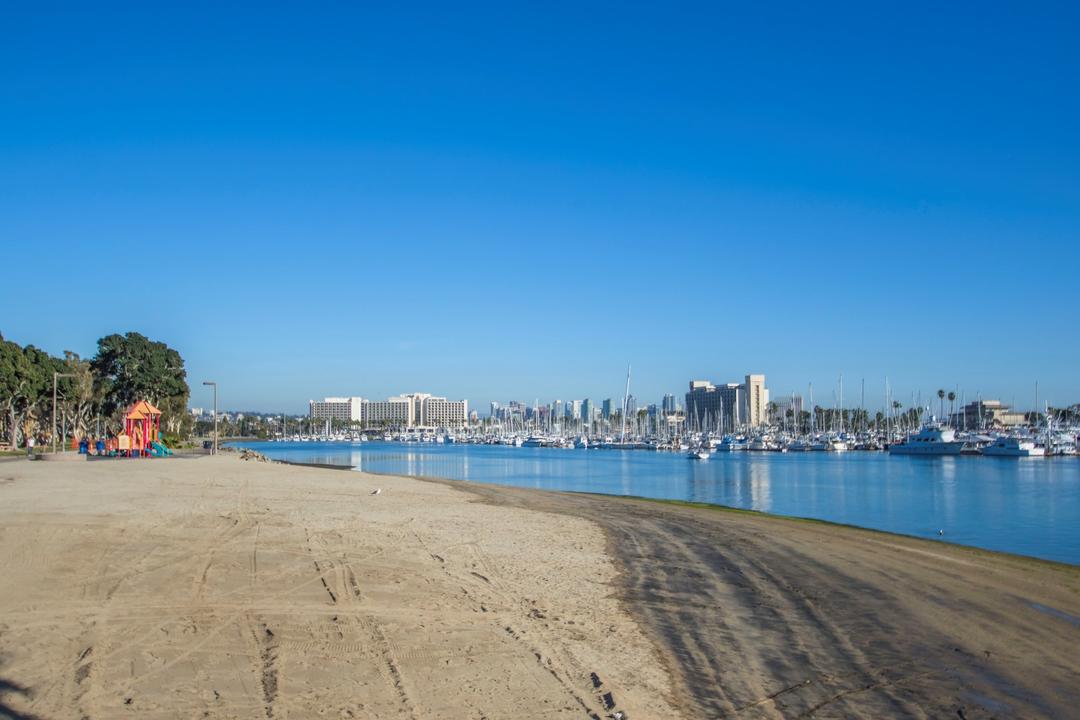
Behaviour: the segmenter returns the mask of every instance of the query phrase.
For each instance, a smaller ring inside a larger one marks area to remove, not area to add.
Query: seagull
[[[943,529],[939,529],[938,533],[939,535],[940,536],[944,534],[944,533]]]
[[[382,488],[377,488],[370,493],[370,495],[378,495],[382,492]]]

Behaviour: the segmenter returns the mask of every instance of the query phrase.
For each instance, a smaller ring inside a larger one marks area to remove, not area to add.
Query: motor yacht
[[[1038,445],[1032,440],[1016,436],[1004,436],[998,438],[982,450],[983,455],[1002,457],[1041,457],[1046,455],[1046,448]]]
[[[907,437],[903,442],[889,445],[889,454],[942,456],[953,455],[960,455],[965,443],[961,440],[957,440],[955,430],[936,423],[927,423],[916,433]]]

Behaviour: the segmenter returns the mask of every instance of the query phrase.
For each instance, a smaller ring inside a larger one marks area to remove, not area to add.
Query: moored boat
[[[987,456],[1008,457],[1041,457],[1046,455],[1046,448],[1038,445],[1032,440],[1016,436],[1004,436],[998,438],[992,443],[983,448],[982,454]]]
[[[916,433],[907,437],[903,442],[889,445],[889,454],[912,455],[941,456],[960,455],[965,443],[956,439],[956,434],[954,430],[936,423],[927,423]]]

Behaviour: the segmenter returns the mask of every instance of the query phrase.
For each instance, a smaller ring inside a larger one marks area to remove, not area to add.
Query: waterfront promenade
[[[1079,704],[1077,645],[1080,641],[1080,569],[841,526],[645,501],[422,480],[220,458],[52,463],[17,461],[0,464],[0,677],[6,685],[0,701],[12,714],[48,718],[286,717],[431,718],[607,717],[617,710],[631,717],[1062,717]]]

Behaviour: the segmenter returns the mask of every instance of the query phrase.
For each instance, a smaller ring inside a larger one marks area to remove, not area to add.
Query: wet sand
[[[691,717],[787,718],[916,717],[936,718],[1077,717],[1080,709],[1080,568],[842,526],[734,511],[629,499],[516,490],[467,485],[481,501],[504,507],[524,507],[588,518],[608,531],[610,552],[621,564],[620,597],[661,649],[676,684],[676,704]]]
[[[826,524],[646,501],[399,478],[253,462],[223,457],[158,461],[0,464],[0,714],[52,718],[175,717],[492,718],[608,716],[615,709],[631,718],[1068,717],[1080,706],[1080,568]]]

